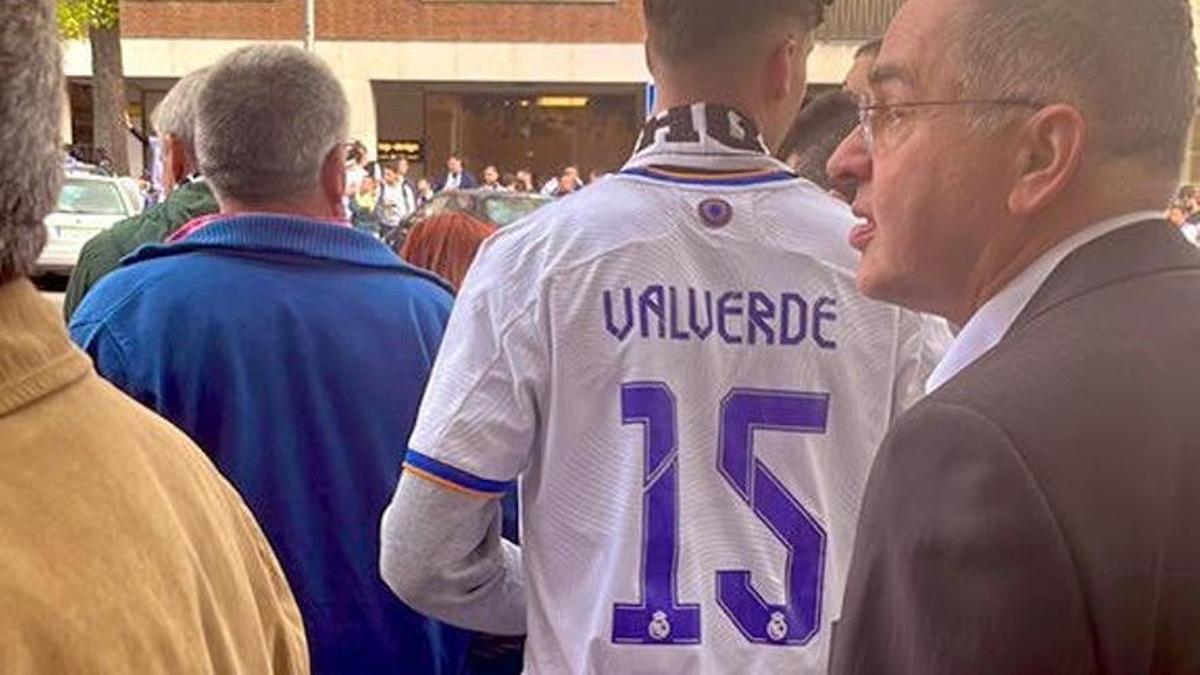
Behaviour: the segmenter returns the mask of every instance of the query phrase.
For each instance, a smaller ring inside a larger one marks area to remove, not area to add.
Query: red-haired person
[[[494,226],[462,213],[450,213],[434,217],[420,223],[411,230],[400,253],[401,257],[411,264],[431,271],[449,282],[457,293],[482,242],[497,230]]]

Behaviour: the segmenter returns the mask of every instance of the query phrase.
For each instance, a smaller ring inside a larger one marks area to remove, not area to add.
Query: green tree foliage
[[[92,56],[92,136],[90,140],[93,147],[106,152],[111,160],[111,168],[120,175],[129,175],[130,156],[126,123],[126,101],[120,39],[120,11],[119,0],[57,0],[57,17],[61,33],[65,39],[88,39]]]
[[[119,23],[119,0],[58,0],[57,5],[58,22],[62,35],[68,39],[82,39],[87,38],[92,28],[112,28]]]

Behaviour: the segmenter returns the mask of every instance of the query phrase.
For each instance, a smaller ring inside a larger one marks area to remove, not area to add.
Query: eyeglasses
[[[858,117],[868,151],[873,152],[877,142],[889,128],[893,128],[905,119],[904,111],[912,109],[924,109],[942,107],[975,106],[991,106],[1024,107],[1034,109],[1044,108],[1046,104],[1032,99],[1016,98],[1007,99],[970,99],[947,101],[927,101],[884,104],[860,105],[858,109]]]

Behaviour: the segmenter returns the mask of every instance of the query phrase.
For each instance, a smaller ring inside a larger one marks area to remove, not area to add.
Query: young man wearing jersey
[[[796,176],[767,152],[785,134],[804,95],[806,61],[825,2],[798,0],[645,0],[650,68],[661,91],[661,109],[644,130],[633,157],[622,171],[502,232],[485,244],[459,296],[422,408],[396,496],[383,520],[381,573],[405,602],[451,622],[502,635],[527,632],[526,673],[823,673],[833,620],[838,616],[859,503],[872,458],[890,420],[916,398],[946,336],[943,326],[861,297],[853,281],[857,260],[846,239],[855,222],[847,207]],[[521,549],[501,541],[499,499],[520,475],[523,525]]]

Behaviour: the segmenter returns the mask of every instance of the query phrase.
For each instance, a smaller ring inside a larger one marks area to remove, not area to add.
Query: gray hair
[[[348,127],[348,102],[339,83],[325,62],[297,47],[278,45],[258,45],[239,49],[218,62],[208,75],[198,104],[196,148],[199,167],[218,195],[253,203],[303,194],[318,187],[323,162],[346,138]]]
[[[1104,157],[1137,159],[1151,169],[1177,172],[1183,163],[1187,136],[1195,112],[1196,60],[1190,11],[1186,0],[977,0],[963,16],[959,38],[964,93],[971,98],[1024,98],[1045,103],[1063,102],[1076,106],[1088,122],[1090,145]]]
[[[53,4],[48,0],[0,0],[0,93],[0,284],[30,275],[47,238],[43,218],[54,208],[62,180],[59,140],[63,87],[61,56]]]
[[[182,141],[190,157],[195,161],[195,135],[197,107],[209,69],[203,68],[186,75],[174,85],[153,112],[151,121],[154,129],[160,137],[169,135]]]

